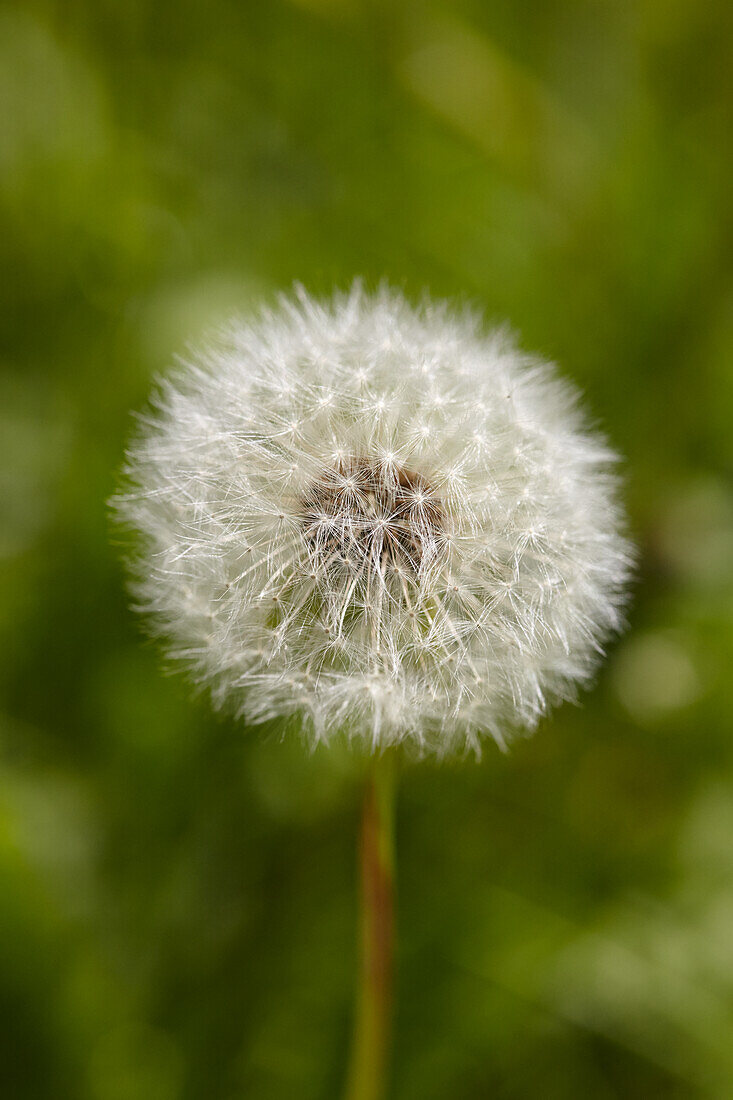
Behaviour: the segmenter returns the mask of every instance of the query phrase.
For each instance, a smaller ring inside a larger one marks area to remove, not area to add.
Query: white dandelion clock
[[[237,321],[212,345],[167,380],[128,455],[127,491],[115,501],[119,515],[142,536],[134,583],[139,604],[176,658],[181,659],[216,700],[252,721],[297,716],[316,742],[340,733],[378,747],[405,741],[438,754],[477,746],[487,733],[502,745],[515,731],[532,729],[551,704],[571,697],[595,670],[605,641],[618,629],[630,564],[613,473],[614,455],[580,412],[576,392],[546,364],[524,355],[503,332],[486,335],[475,316],[430,303],[416,310],[388,289],[371,296],[359,288],[321,304],[301,291],[250,321]]]

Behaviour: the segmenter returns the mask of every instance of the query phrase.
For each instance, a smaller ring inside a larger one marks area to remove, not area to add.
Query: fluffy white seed
[[[485,335],[477,318],[434,303],[415,309],[386,288],[371,297],[358,286],[321,304],[300,291],[253,321],[237,321],[211,346],[162,384],[153,412],[128,451],[128,490],[114,501],[119,517],[142,536],[134,568],[136,599],[171,652],[212,690],[213,699],[253,722],[297,715],[315,742],[340,732],[378,746],[407,740],[437,753],[477,746],[486,733],[503,746],[514,731],[533,728],[550,704],[571,697],[596,668],[604,641],[618,629],[632,553],[621,533],[611,450],[584,422],[574,389],[556,377],[551,367],[520,353],[504,332]]]

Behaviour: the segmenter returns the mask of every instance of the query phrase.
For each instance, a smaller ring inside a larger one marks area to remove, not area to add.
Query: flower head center
[[[426,563],[435,559],[444,545],[445,513],[441,502],[424,475],[396,463],[393,455],[383,461],[360,457],[342,459],[309,486],[302,498],[301,514],[306,535],[319,558],[344,562],[365,571],[417,574]]]

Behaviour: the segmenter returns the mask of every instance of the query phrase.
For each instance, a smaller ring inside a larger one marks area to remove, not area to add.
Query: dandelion
[[[388,288],[370,296],[359,286],[322,304],[301,291],[250,321],[239,321],[163,383],[154,407],[129,451],[126,490],[115,502],[118,514],[141,535],[134,584],[137,601],[173,657],[183,662],[215,700],[251,722],[293,718],[315,744],[342,735],[378,751],[403,742],[422,753],[477,752],[487,735],[503,746],[518,732],[532,730],[551,705],[571,697],[593,676],[607,639],[619,629],[631,558],[616,497],[615,454],[588,425],[574,389],[547,364],[522,353],[505,331],[486,334],[478,317],[427,301],[416,310]],[[379,798],[372,793],[364,851],[380,830]],[[355,1060],[377,1057],[367,1048]]]

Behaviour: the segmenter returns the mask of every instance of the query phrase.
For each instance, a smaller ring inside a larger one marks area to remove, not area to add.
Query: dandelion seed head
[[[118,517],[141,536],[133,565],[135,596],[158,636],[219,704],[254,722],[298,715],[314,743],[341,733],[376,747],[404,741],[440,755],[477,746],[487,734],[503,746],[516,732],[531,730],[552,704],[571,698],[597,667],[605,641],[619,629],[632,556],[623,532],[612,454],[603,438],[589,430],[574,391],[550,366],[520,352],[504,332],[485,334],[480,319],[437,302],[415,308],[386,287],[372,296],[356,284],[350,292],[319,303],[301,291],[253,320],[234,321],[215,342],[162,383],[156,405],[129,449],[125,490],[114,501]]]

